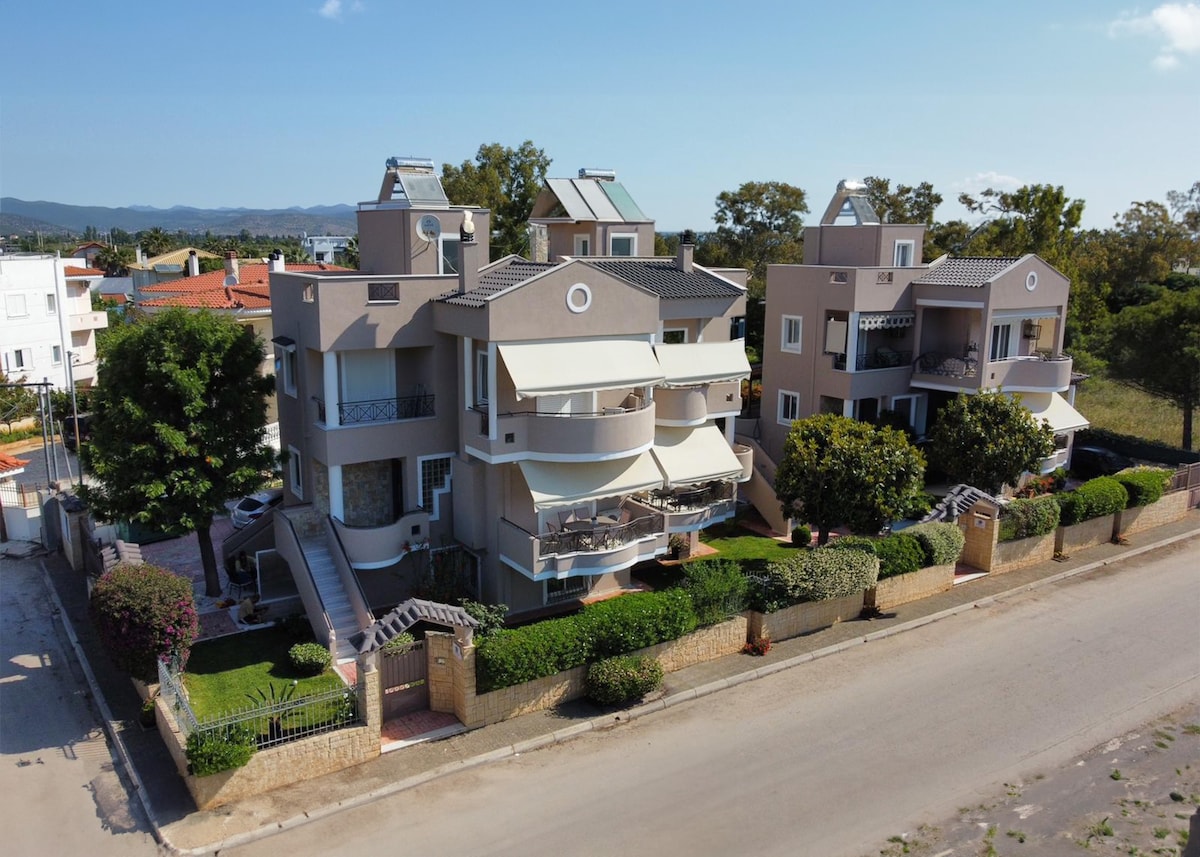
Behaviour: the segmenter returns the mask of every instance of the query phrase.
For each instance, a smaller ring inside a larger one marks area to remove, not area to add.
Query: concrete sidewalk
[[[453,772],[567,740],[586,732],[608,728],[629,720],[818,658],[982,606],[1002,598],[1131,560],[1150,550],[1185,550],[1200,554],[1200,511],[1191,510],[1184,519],[1134,536],[1126,545],[1107,544],[1079,552],[1066,561],[1054,561],[1000,575],[991,575],[956,586],[950,591],[900,607],[878,619],[846,622],[820,632],[776,643],[764,658],[736,654],[668,674],[662,696],[639,707],[613,712],[580,701],[436,741],[410,746],[354,768],[284,788],[208,812],[197,812],[156,732],[143,732],[136,724],[140,702],[128,679],[112,669],[89,628],[83,579],[57,557],[46,557],[44,565],[61,602],[69,633],[94,680],[119,758],[130,767],[130,776],[163,843],[179,853],[205,854],[266,836],[351,807],[361,805]]]

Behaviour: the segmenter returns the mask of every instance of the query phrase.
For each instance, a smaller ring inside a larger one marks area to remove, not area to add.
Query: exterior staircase
[[[336,662],[354,661],[356,653],[354,646],[350,644],[350,638],[361,630],[334,563],[327,544],[323,537],[302,538],[300,544],[325,610],[333,626],[336,637]]]

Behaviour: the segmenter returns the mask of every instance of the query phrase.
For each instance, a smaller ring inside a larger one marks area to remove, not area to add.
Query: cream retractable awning
[[[655,432],[655,444],[651,451],[669,485],[682,485],[740,477],[744,469],[719,429],[714,424],[694,428],[659,426]]]
[[[520,461],[518,464],[528,486],[536,509],[541,510],[572,505],[593,500],[619,496],[662,486],[662,476],[649,451],[633,457],[599,462],[565,462]]]
[[[665,375],[665,387],[683,387],[750,378],[750,366],[745,354],[744,340],[733,340],[724,342],[703,342],[683,344],[658,344],[654,346],[654,352]]]
[[[1031,411],[1037,420],[1046,419],[1056,433],[1083,429],[1089,426],[1089,421],[1082,415],[1058,393],[1024,393],[1019,395],[1021,405]]]
[[[665,379],[648,341],[633,340],[597,340],[593,341],[550,341],[531,343],[497,345],[501,357],[514,383],[518,400],[535,396],[566,395],[579,392],[657,385]]]

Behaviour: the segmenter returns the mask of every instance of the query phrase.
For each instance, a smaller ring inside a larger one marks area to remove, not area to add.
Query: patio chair
[[[256,587],[254,571],[246,569],[239,569],[235,567],[227,570],[228,582],[226,589],[226,596],[240,601],[245,594],[256,592]]]

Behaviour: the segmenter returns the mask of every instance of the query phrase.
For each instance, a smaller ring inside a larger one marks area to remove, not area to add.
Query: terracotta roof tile
[[[176,293],[208,290],[215,288],[223,288],[226,272],[222,269],[215,271],[202,273],[194,277],[187,277],[140,287],[141,292]],[[269,265],[262,263],[239,264],[238,286],[261,285],[269,284]],[[351,270],[343,267],[316,263],[288,264],[285,272],[333,272]]]
[[[31,462],[28,460],[20,459],[4,453],[0,453],[0,476],[7,472],[20,470]]]
[[[105,276],[105,272],[98,269],[66,265],[64,269],[65,276],[69,278],[77,277],[80,278],[88,278],[101,277]]]

